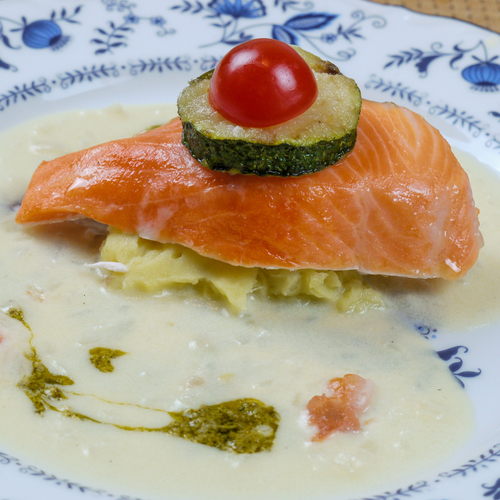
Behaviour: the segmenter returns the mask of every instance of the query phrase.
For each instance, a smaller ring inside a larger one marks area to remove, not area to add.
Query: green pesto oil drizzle
[[[114,367],[111,363],[112,359],[122,356],[129,353],[124,352],[120,350],[114,350],[109,348],[97,347],[89,350],[90,361],[96,368],[102,372],[114,372]]]
[[[32,366],[32,371],[21,380],[18,385],[33,403],[36,413],[42,414],[47,410],[57,411],[67,417],[73,417],[99,424],[112,426],[126,431],[161,432],[225,451],[237,453],[253,453],[271,450],[281,416],[273,408],[256,399],[245,398],[208,406],[203,404],[199,409],[188,409],[182,412],[169,412],[126,403],[117,403],[100,399],[110,404],[135,406],[141,408],[168,413],[172,421],[165,426],[154,428],[138,426],[126,426],[97,420],[87,415],[58,407],[56,403],[69,395],[84,396],[61,388],[75,383],[68,377],[51,373],[38,357],[33,342],[33,332],[24,318],[23,310],[11,307],[6,314],[19,321],[28,329],[31,335],[29,342],[30,352],[25,354]],[[104,355],[94,365],[102,371],[114,371],[109,360],[127,353],[104,348],[96,348],[89,351],[90,356]],[[111,370],[101,370],[100,366],[111,366]]]
[[[25,320],[22,309],[10,308],[7,313],[10,317],[19,321],[28,329],[31,335],[29,341],[30,351],[24,355],[31,362],[32,370],[30,374],[22,378],[17,387],[23,390],[32,402],[37,413],[43,413],[47,408],[54,409],[51,401],[57,401],[67,398],[63,390],[59,386],[73,385],[74,383],[70,378],[63,375],[58,375],[51,373],[45,365],[40,360],[32,343],[33,337],[33,333],[30,327]]]
[[[276,432],[278,428],[280,417],[273,407],[267,406],[259,400],[246,398],[209,406],[202,406],[197,410],[187,410],[183,412],[168,412],[174,421],[165,428],[165,432],[202,444],[215,447],[225,451],[231,451],[239,453],[253,453],[271,449]]]

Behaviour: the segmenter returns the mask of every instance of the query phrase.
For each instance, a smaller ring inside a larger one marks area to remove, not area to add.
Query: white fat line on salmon
[[[75,189],[87,188],[90,183],[91,182],[87,179],[77,178],[70,186],[67,190],[67,192],[68,192]]]

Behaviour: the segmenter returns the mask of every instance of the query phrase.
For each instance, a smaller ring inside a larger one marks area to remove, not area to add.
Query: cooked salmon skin
[[[388,103],[377,103],[364,100],[354,150],[338,163],[314,174],[298,177],[262,177],[211,171],[195,160],[181,142],[181,124],[178,118],[161,127],[130,138],[113,141],[42,163],[35,172],[16,218],[18,223],[46,223],[86,216],[124,231],[162,242],[180,243],[203,255],[241,266],[273,268],[356,269],[364,273],[424,278],[439,277],[451,280],[460,278],[473,266],[483,243],[469,179],[441,134],[421,117],[407,109]]]

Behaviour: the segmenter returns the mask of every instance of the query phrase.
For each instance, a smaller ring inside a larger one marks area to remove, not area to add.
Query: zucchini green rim
[[[178,109],[182,124],[182,141],[193,157],[209,169],[234,173],[288,177],[314,173],[336,163],[352,150],[356,141],[356,132],[361,106],[361,97],[359,89],[353,80],[344,76],[334,64],[295,47],[317,75],[319,93],[326,88],[330,94],[321,96],[322,102],[316,108],[325,108],[324,101],[331,102],[334,109],[313,109],[316,103],[304,113],[290,122],[262,129],[244,128],[231,124],[212,109],[208,101],[208,88],[214,70],[209,71],[192,80],[179,96]]]

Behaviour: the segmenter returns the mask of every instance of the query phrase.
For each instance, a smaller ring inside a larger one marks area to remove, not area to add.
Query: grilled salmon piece
[[[287,178],[234,175],[209,170],[196,161],[181,143],[181,124],[178,118],[161,127],[131,138],[113,141],[42,163],[34,174],[16,219],[20,223],[46,223],[86,216],[124,231],[162,242],[180,243],[203,255],[241,266],[292,269],[307,268],[337,270],[356,269],[364,273],[424,278],[439,277],[452,280],[462,277],[474,264],[483,243],[469,179],[441,134],[421,117],[405,108],[388,103],[377,103],[365,100],[362,107],[356,144],[352,152],[338,163],[314,174]]]

